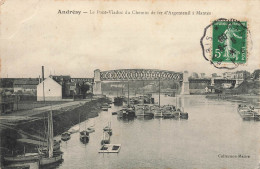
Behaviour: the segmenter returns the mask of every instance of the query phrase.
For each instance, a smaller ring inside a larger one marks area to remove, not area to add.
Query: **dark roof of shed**
[[[27,78],[29,79],[25,78],[27,79],[15,79],[13,85],[38,85],[39,84],[39,80],[37,79],[33,79]]]

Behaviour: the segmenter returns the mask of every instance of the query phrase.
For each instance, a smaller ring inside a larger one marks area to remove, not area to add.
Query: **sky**
[[[47,1],[39,0],[28,0],[24,1],[14,0],[7,0],[1,6],[0,45],[1,67],[1,77],[38,77],[41,73],[41,66],[45,66],[45,74],[66,75],[73,77],[93,77],[95,68],[102,71],[118,69],[160,69],[180,72],[186,70],[190,72],[205,73],[207,74],[216,73],[220,74],[229,70],[220,70],[215,68],[203,58],[200,43],[200,39],[203,34],[204,28],[214,20],[220,18],[235,18],[239,20],[247,20],[249,24],[250,36],[252,49],[249,50],[248,61],[246,65],[242,65],[231,71],[242,70],[247,70],[251,72],[256,69],[260,69],[260,24],[259,17],[260,1],[213,1],[209,2],[202,0],[188,1],[166,1],[162,2],[156,1],[103,1],[77,0],[51,0]],[[142,12],[161,11],[200,11],[211,12],[211,15],[200,16],[196,15],[184,16],[162,15],[139,15],[135,14],[127,15],[82,14],[83,11],[89,12],[89,10],[95,11],[114,10],[131,12],[134,10]],[[81,15],[58,14],[58,10],[74,10],[81,11]]]

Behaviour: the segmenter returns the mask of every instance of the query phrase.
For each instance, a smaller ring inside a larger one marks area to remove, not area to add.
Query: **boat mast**
[[[117,98],[118,96],[118,82],[116,82],[117,84]]]
[[[25,145],[24,147],[24,156],[25,154]]]
[[[47,132],[46,132],[45,117],[43,113],[44,128],[44,139],[47,139],[47,145],[49,145],[48,140],[48,129],[47,127]],[[42,66],[42,77],[43,91],[43,96],[44,106],[45,104],[45,93],[44,86],[45,88],[44,83],[44,66]],[[41,144],[44,146],[44,143]]]
[[[85,132],[86,130],[86,125],[87,117],[87,113],[85,116],[85,124],[84,122],[85,126]]]
[[[172,95],[174,98],[175,94],[174,89],[175,88],[175,84],[173,84],[173,91]]]
[[[43,99],[45,105],[45,96],[44,83],[44,66],[42,66],[42,76],[43,90]]]
[[[143,100],[143,115],[145,113],[144,106],[144,79],[143,81],[143,97],[142,102]]]
[[[79,133],[80,131],[80,111],[79,113]]]
[[[51,109],[49,113],[48,114],[48,125],[47,140],[48,154],[49,158],[52,158],[53,156],[53,149],[54,145],[53,136],[53,126],[52,111],[52,103],[51,105]],[[45,97],[44,82],[44,66],[42,66],[42,76],[43,80],[42,78],[43,82],[43,95],[44,105],[45,103]]]
[[[48,128],[46,126],[46,120],[45,122],[46,118],[45,120],[45,115],[43,112],[43,120],[44,126],[43,139],[41,142],[40,140],[40,146],[42,147],[46,146],[44,144],[44,140],[46,140],[47,140],[47,144],[48,146],[47,134],[48,136]]]
[[[176,109],[177,111],[178,103],[178,96],[176,96]]]
[[[159,80],[159,109],[161,112],[161,117],[162,115],[162,110],[160,110],[160,88],[161,90],[160,81],[160,77]]]
[[[103,129],[103,143],[101,144],[104,144],[105,136],[105,131]]]
[[[53,156],[53,149],[54,145],[53,136],[53,126],[52,111],[52,107],[51,110],[48,115],[48,148],[49,158],[52,158]]]
[[[143,81],[143,106],[144,104],[144,79]]]
[[[109,123],[109,132],[111,132],[111,120]],[[109,139],[109,144],[110,142],[110,133],[108,133]]]
[[[129,106],[129,79],[128,81],[128,108]]]
[[[160,77],[159,79],[159,108],[160,106]]]
[[[122,91],[121,96],[124,96],[124,88],[122,84],[121,85],[122,89],[121,93]]]

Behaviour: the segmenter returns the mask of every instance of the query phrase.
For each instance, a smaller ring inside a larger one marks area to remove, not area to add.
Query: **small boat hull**
[[[99,153],[119,153],[119,152],[121,148],[121,144],[106,144],[102,145],[102,146],[99,151]]]
[[[111,108],[111,105],[107,104],[105,104],[101,106],[102,110],[104,111],[108,111],[108,108]]]
[[[154,117],[154,114],[150,113],[147,113],[143,114],[138,114],[137,117],[152,117],[150,118]]]
[[[44,165],[48,165],[58,162],[62,160],[62,154],[58,155],[54,157],[48,158],[42,157],[39,161],[39,163],[42,167]]]
[[[72,129],[68,131],[71,135],[72,134],[79,132],[79,130]]]
[[[244,121],[249,121],[254,120],[258,121],[260,120],[260,116],[257,112],[253,111],[254,110],[247,106],[239,106],[237,110],[241,117]]]
[[[55,151],[60,150],[60,142],[54,141],[54,145],[53,150]],[[48,150],[47,146],[43,146],[45,147],[40,147],[39,149],[42,153],[46,153]]]
[[[4,161],[7,163],[18,162],[25,162],[38,160],[40,159],[40,155],[37,153],[30,153],[32,154],[18,156],[12,157],[4,157]]]
[[[71,137],[70,136],[68,137],[62,137],[61,139],[62,141],[66,141],[70,140]]]
[[[96,132],[95,131],[95,129],[91,127],[89,128],[87,128],[87,132],[90,133]]]
[[[102,108],[103,111],[108,111],[108,108]]]
[[[67,133],[62,133],[61,136],[61,140],[64,141],[68,141],[71,137],[69,132],[65,132]]]
[[[114,105],[119,106],[123,105],[123,100],[125,100],[121,97],[115,97],[114,100]]]
[[[154,117],[157,118],[163,118],[163,116],[160,112],[160,114],[154,114]]]
[[[168,119],[176,117],[172,114],[164,114],[163,117],[164,119]]]
[[[84,143],[90,142],[89,141],[89,136],[83,136],[79,138],[81,139],[80,140]]]
[[[117,112],[112,112],[112,115],[117,115]]]
[[[155,113],[154,118],[163,118],[163,114],[162,116],[161,114],[157,115]]]
[[[89,140],[89,133],[88,132],[84,130],[85,131],[81,131],[80,134],[80,139],[83,143],[87,143]]]
[[[110,128],[108,128],[108,126],[104,128],[103,131],[106,132],[111,136],[112,134],[112,129]]]
[[[109,139],[105,140],[105,139],[101,141],[101,145],[108,144],[110,144],[110,140]]]
[[[181,112],[180,114],[180,118],[183,119],[188,119],[188,113],[185,113]]]

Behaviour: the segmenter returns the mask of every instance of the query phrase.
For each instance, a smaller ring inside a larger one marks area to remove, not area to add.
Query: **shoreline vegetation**
[[[260,106],[260,95],[251,95],[247,94],[243,95],[237,95],[221,94],[212,94],[210,95],[206,95],[206,98],[211,99],[226,100],[226,101],[237,102],[248,103],[252,104],[256,106]]]
[[[3,160],[2,157],[9,154],[22,154],[26,149],[26,153],[35,152],[39,144],[43,142],[44,135],[47,122],[47,112],[43,112],[32,117],[36,117],[36,120],[30,121],[22,121],[15,125],[1,126],[0,135],[1,139],[0,144],[1,142],[1,147],[0,151],[1,157],[1,162]],[[79,123],[79,119],[87,119],[96,117],[101,110],[101,105],[108,102],[107,98],[100,98],[85,103],[80,106],[70,108],[65,110],[63,109],[53,110],[53,120],[54,136],[59,135],[68,130],[73,126]]]

